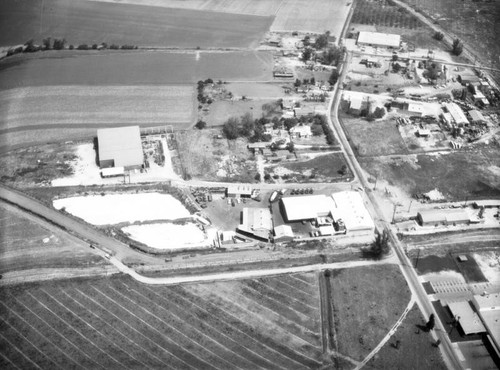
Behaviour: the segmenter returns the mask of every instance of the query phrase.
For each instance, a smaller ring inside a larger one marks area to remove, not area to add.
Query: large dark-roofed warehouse
[[[101,168],[118,167],[123,167],[128,170],[130,169],[139,168],[143,165],[143,154],[139,126],[130,126],[126,127],[100,129],[97,131],[99,160],[99,164]]]

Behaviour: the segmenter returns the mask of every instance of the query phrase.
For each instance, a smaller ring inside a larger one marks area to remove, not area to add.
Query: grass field
[[[500,55],[500,46],[494,30],[498,30],[500,15],[500,8],[497,1],[462,1],[458,2],[454,0],[403,0],[407,3],[429,16],[442,27],[464,41],[472,48],[480,54],[478,57],[484,61],[489,67],[492,63],[498,68],[500,64],[498,56]]]
[[[343,118],[343,122],[353,147],[359,156],[372,156],[396,154],[407,154],[408,150],[402,137],[396,126],[395,121],[379,121],[369,122],[364,119],[358,118]],[[381,143],[379,146],[373,143]]]
[[[360,164],[372,175],[386,180],[391,184],[402,188],[410,194],[425,193],[436,188],[444,194],[449,201],[454,200],[458,201],[500,197],[499,173],[500,169],[500,157],[498,148],[489,147],[481,150],[465,151],[435,155],[421,155],[398,158],[360,158]]]
[[[63,52],[45,52],[41,54],[19,55],[0,61],[0,78],[2,90],[21,87],[67,85],[158,85],[195,83],[199,80],[210,79],[227,81],[272,80],[273,59],[271,54],[267,52],[200,52],[198,60],[195,53],[169,52],[127,51],[107,51],[101,52],[65,51]]]
[[[384,0],[380,2],[376,2],[365,0],[358,0],[353,13],[352,23],[356,23],[370,25],[377,25],[391,27],[411,29],[416,29],[424,25],[419,20],[404,9],[394,5],[392,5],[390,0]]]
[[[266,103],[271,103],[276,100],[257,100],[235,101],[225,101],[216,101],[210,105],[210,111],[203,114],[202,119],[207,122],[208,126],[222,126],[230,117],[240,117],[249,112],[255,118],[261,117],[263,113],[262,105]]]
[[[446,370],[447,368],[442,358],[439,348],[433,346],[434,341],[430,333],[426,333],[422,331],[417,332],[417,325],[424,325],[425,321],[420,312],[418,307],[414,306],[388,343],[385,344],[382,348],[366,366],[369,369],[388,369],[411,370],[417,369],[422,370]],[[397,341],[399,341],[399,347],[395,349]]]
[[[62,233],[49,224],[39,220],[18,210],[16,207],[0,202],[0,226],[2,233],[0,240],[0,275],[8,272],[46,268],[85,268],[105,265],[102,258],[91,253],[87,243]]]
[[[353,3],[347,0],[316,0],[312,3],[306,0],[283,0],[281,6],[276,14],[276,17],[271,26],[271,31],[279,32],[282,31],[297,31],[319,33],[323,33],[330,30],[332,36],[339,38],[350,8],[347,4]]]
[[[142,285],[127,278],[119,277],[110,279],[70,281],[20,286],[1,290],[0,316],[3,323],[0,329],[0,360],[2,368],[32,368],[36,365],[42,368],[93,368],[242,369],[307,369],[319,368],[321,364],[321,343],[317,276],[309,274],[270,278],[201,285],[190,285],[170,287],[154,287]]]
[[[206,12],[221,12],[237,14],[243,14],[265,16],[274,15],[278,9],[283,0],[198,0],[88,0],[93,1],[126,4],[132,4],[173,8],[198,10]]]
[[[214,181],[243,182],[254,182],[257,173],[256,164],[247,148],[247,144],[246,140],[240,138],[236,140],[232,141],[225,139],[218,139],[215,137],[223,132],[219,129],[206,129],[204,130],[195,130],[180,132],[176,137],[179,155],[184,172],[184,176],[190,177],[201,180]]]
[[[256,46],[271,24],[273,17],[268,17],[199,11],[187,9],[170,9],[146,6],[97,2],[82,0],[20,0],[3,0],[0,4],[0,45],[14,45],[23,43],[29,39],[34,38],[39,42],[46,37],[64,37],[69,44],[91,44],[103,42],[144,46],[194,47],[245,47]]]
[[[335,182],[346,178],[352,176],[342,153],[331,153],[329,154],[319,155],[315,158],[303,161],[291,162],[284,162],[276,165],[272,165],[265,168],[267,172],[273,176],[273,174],[281,174],[281,178],[286,182],[306,182]],[[347,166],[346,172],[343,176],[338,172],[344,165]]]

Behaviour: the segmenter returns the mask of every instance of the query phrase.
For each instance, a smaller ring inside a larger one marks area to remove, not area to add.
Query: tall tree
[[[255,126],[254,120],[251,114],[251,113],[246,112],[241,118],[241,134],[246,137],[248,137],[252,136]]]
[[[335,85],[338,80],[339,76],[338,70],[337,69],[333,69],[331,74],[328,81],[329,81],[330,85]]]
[[[238,138],[239,134],[239,121],[237,118],[231,117],[224,124],[223,128],[223,132],[227,139],[232,140]]]
[[[462,42],[458,39],[454,39],[452,46],[452,50],[453,54],[459,56],[463,51],[463,46]]]

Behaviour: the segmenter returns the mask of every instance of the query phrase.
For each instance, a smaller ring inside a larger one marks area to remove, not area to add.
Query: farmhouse
[[[280,225],[274,228],[274,241],[275,243],[292,241],[294,238],[294,234],[291,227],[288,225]]]
[[[144,156],[143,153],[139,126],[130,126],[126,127],[101,129],[97,130],[99,164],[101,168],[118,167],[122,167],[126,170],[142,168]]]
[[[243,208],[241,215],[241,224],[237,227],[240,232],[252,235],[257,238],[267,241],[269,240],[270,233],[272,229],[272,218],[270,210],[267,208]]]
[[[445,106],[448,111],[452,117],[454,123],[459,126],[467,125],[470,123],[469,122],[461,108],[455,103],[446,103]]]
[[[312,136],[311,127],[307,125],[302,125],[304,126],[296,126],[291,128],[290,131],[290,135],[294,138],[308,138]]]
[[[394,48],[399,49],[401,41],[401,36],[396,34],[388,34],[384,33],[372,32],[361,31],[358,37],[357,44],[361,46],[370,46],[379,47]]]
[[[226,193],[227,197],[232,198],[237,198],[244,197],[248,198],[251,197],[252,191],[252,190],[251,186],[245,185],[232,185],[227,188]]]

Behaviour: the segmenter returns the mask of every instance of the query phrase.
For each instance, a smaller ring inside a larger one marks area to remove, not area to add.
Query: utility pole
[[[393,214],[392,218],[392,222],[390,223],[394,224],[396,210],[397,208],[397,204],[394,204]]]
[[[408,212],[409,213],[410,213],[411,207],[413,200],[411,200],[409,205]]]

